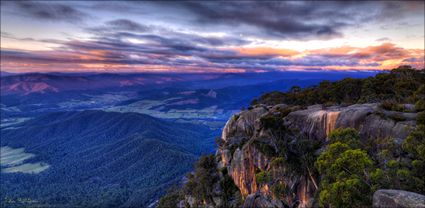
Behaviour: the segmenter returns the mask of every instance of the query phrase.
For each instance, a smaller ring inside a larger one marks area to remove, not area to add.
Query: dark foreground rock
[[[425,208],[425,196],[420,194],[415,193],[401,190],[383,189],[376,191],[373,196],[373,207],[378,208],[396,208],[394,207],[401,208]]]

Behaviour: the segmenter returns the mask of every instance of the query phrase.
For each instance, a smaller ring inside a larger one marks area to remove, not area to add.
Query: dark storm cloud
[[[218,2],[194,2],[176,3],[187,9],[196,15],[198,24],[217,25],[229,25],[237,28],[245,26],[254,27],[243,32],[251,35],[268,36],[289,39],[307,39],[313,37],[320,39],[326,39],[343,36],[338,30],[346,24],[344,22],[330,21],[313,21],[312,16],[320,13],[313,4],[278,2],[248,2],[228,2],[224,3]]]
[[[183,15],[192,15],[195,21],[194,23],[207,29],[216,26],[226,26],[233,32],[252,36],[282,39],[294,39],[298,40],[321,39],[330,39],[343,36],[343,29],[349,27],[356,27],[370,21],[380,21],[399,18],[410,13],[424,8],[423,2],[371,1],[271,1],[237,1],[225,2],[197,1],[195,2],[154,2],[162,7],[174,7],[180,9],[175,9],[176,14]],[[183,8],[186,12],[178,11]]]
[[[126,19],[118,19],[110,21],[104,23],[104,25],[95,27],[87,28],[86,27],[86,31],[93,33],[103,34],[104,33],[114,33],[122,31],[131,32],[146,32],[151,30],[150,26],[143,25],[134,21]]]
[[[6,6],[14,6],[18,10],[16,11],[34,18],[45,20],[60,21],[73,22],[77,22],[82,20],[89,15],[85,13],[66,3],[67,2],[56,3],[45,1],[40,2],[34,1],[12,1],[4,3]]]
[[[149,28],[145,26],[133,21],[126,19],[118,19],[116,20],[110,21],[106,23],[108,25],[115,29],[119,30],[132,31],[147,31],[148,29]]]
[[[120,38],[136,38],[147,39],[158,42],[163,42],[167,44],[174,44],[178,47],[185,47],[185,45],[191,45],[196,44],[212,46],[220,46],[239,45],[243,45],[251,42],[237,37],[228,36],[224,38],[220,37],[208,36],[203,36],[192,33],[191,34],[175,31],[158,26],[150,26],[141,24],[137,22],[126,19],[118,19],[110,21],[106,22],[101,26],[85,28],[86,31],[95,35],[99,39],[111,37]]]

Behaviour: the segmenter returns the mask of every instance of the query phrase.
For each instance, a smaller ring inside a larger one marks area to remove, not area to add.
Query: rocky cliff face
[[[350,127],[358,130],[362,139],[391,137],[402,141],[415,126],[415,114],[386,111],[379,108],[377,104],[358,104],[349,106],[336,106],[326,107],[322,105],[311,106],[306,109],[296,110],[285,105],[273,106],[258,106],[250,110],[243,111],[231,117],[224,127],[221,138],[223,142],[216,153],[220,159],[219,167],[226,168],[245,200],[244,207],[309,207],[315,204],[314,196],[317,189],[316,177],[310,172],[298,172],[286,165],[275,166],[268,152],[278,151],[279,145],[275,133],[264,128],[260,121],[262,117],[281,114],[282,125],[296,134],[288,140],[296,140],[301,137],[326,145],[327,137],[334,129]],[[257,174],[266,171],[272,174],[274,178],[280,178],[273,183],[285,184],[285,191],[272,191],[270,186],[258,183]],[[268,151],[260,145],[255,145],[258,141],[272,148]]]

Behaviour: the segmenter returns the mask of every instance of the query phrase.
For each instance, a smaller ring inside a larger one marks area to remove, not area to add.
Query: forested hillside
[[[48,114],[11,127],[1,129],[1,146],[16,148],[24,147],[26,152],[36,155],[26,162],[41,162],[49,164],[49,168],[37,174],[13,173],[1,173],[2,206],[9,206],[11,201],[16,202],[11,204],[23,206],[61,206],[65,204],[71,207],[92,207],[99,206],[103,207],[123,205],[130,206],[146,206],[161,194],[171,184],[179,181],[186,172],[190,171],[193,163],[199,155],[211,152],[208,142],[210,130],[203,126],[188,124],[179,124],[157,119],[146,115],[131,113],[115,113],[99,111],[83,111],[79,112],[65,112]]]

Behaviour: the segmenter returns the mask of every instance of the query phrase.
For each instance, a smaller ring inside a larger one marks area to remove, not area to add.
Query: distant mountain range
[[[373,75],[375,72],[359,72],[353,73],[345,72],[279,72],[257,73],[232,73],[222,74],[218,73],[204,74],[185,73],[181,74],[175,73],[166,73],[158,74],[152,73],[118,74],[102,73],[104,74],[81,73],[73,74],[51,73],[40,73],[14,74],[6,72],[2,72],[1,79],[1,91],[2,95],[16,94],[21,95],[26,95],[34,93],[54,93],[68,91],[98,90],[116,88],[141,87],[145,87],[150,89],[154,88],[167,86],[202,89],[203,88],[220,88],[232,86],[239,86],[252,85],[280,80],[299,79],[305,80],[308,79],[328,79],[332,80],[347,77],[363,77]]]
[[[182,124],[165,121],[145,115],[134,113],[120,113],[97,111],[83,111],[81,112],[64,112],[48,114],[1,130],[2,139],[0,145],[15,148],[24,147],[26,152],[36,155],[30,162],[42,162],[51,165],[48,169],[37,174],[2,173],[2,197],[9,198],[17,198],[24,195],[37,203],[32,205],[42,206],[64,204],[71,206],[116,206],[124,204],[130,206],[145,206],[162,193],[171,183],[181,180],[181,176],[192,169],[192,164],[200,154],[211,152],[210,136],[211,131],[204,126],[189,124]]]

